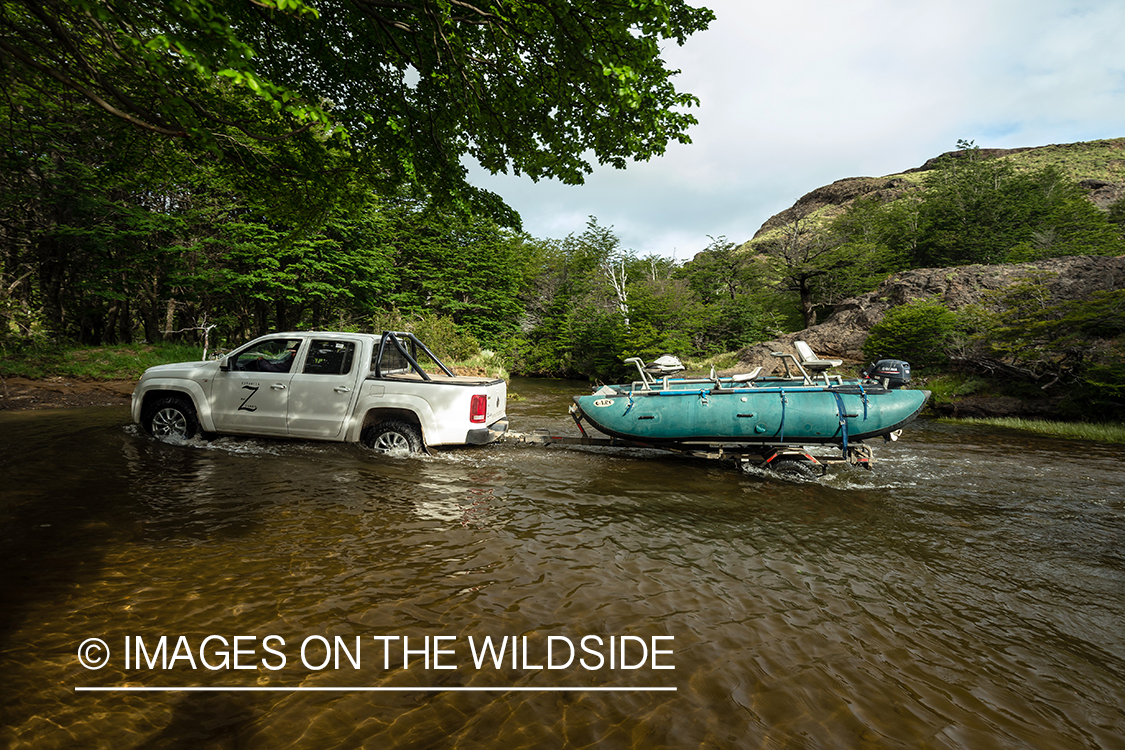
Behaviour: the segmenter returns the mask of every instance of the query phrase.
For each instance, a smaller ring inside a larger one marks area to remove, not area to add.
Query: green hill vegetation
[[[928,175],[953,158],[991,159],[1015,172],[1036,172],[1054,166],[1065,180],[1076,184],[1105,183],[1120,188],[1125,182],[1125,137],[1104,140],[1018,149],[981,149],[968,142],[961,142],[961,148],[930,160],[920,167],[878,178],[869,177],[847,178],[813,191],[800,199],[795,206],[767,221],[755,237],[743,244],[744,249],[758,242],[775,237],[780,226],[796,218],[821,226],[826,225],[846,210],[852,202],[866,198],[884,202],[894,201],[909,196],[913,191],[925,188]],[[1113,202],[1094,198],[1095,203],[1104,210]]]
[[[1073,181],[1094,180],[1120,184],[1125,172],[1125,137],[1082,143],[1050,145],[1026,150],[1019,150],[1009,155],[1003,155],[996,158],[1010,163],[1018,170],[1033,171],[1049,167],[1057,167],[1065,177]]]

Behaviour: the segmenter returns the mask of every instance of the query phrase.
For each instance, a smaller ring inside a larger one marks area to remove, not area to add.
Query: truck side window
[[[300,339],[269,339],[243,351],[231,360],[231,369],[240,371],[263,372],[289,372],[301,344]]]
[[[355,352],[355,343],[342,341],[328,340],[313,340],[306,358],[303,373],[308,374],[335,375],[342,375],[350,372]]]

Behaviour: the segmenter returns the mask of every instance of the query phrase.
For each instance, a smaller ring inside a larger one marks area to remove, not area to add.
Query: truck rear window
[[[352,365],[356,345],[352,342],[329,340],[313,340],[305,362],[303,374],[341,375],[349,373]]]

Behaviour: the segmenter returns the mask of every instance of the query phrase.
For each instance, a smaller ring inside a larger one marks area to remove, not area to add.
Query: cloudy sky
[[[684,261],[709,244],[709,237],[747,241],[767,219],[813,189],[845,177],[892,175],[953,148],[962,137],[984,147],[1036,146],[1125,136],[1125,2],[1116,0],[694,0],[716,11],[710,30],[690,37],[684,48],[668,42],[664,56],[670,67],[681,69],[677,88],[700,97],[691,145],[672,144],[665,156],[621,170],[597,168],[582,187],[471,170],[471,182],[500,194],[522,216],[525,230],[539,238],[559,238],[582,231],[589,216],[614,229],[624,248],[644,255],[657,252]]]

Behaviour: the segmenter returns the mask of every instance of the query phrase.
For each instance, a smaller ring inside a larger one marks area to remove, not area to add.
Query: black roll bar
[[[400,338],[405,338],[411,343],[410,349],[416,352],[419,347],[448,377],[454,377],[454,373],[424,344],[413,334],[408,332],[384,331],[382,336],[377,354],[374,361],[374,375],[378,378],[382,377],[381,366],[384,351],[389,341],[425,382],[429,382],[433,379],[424,371],[413,354],[408,352]]]

